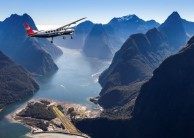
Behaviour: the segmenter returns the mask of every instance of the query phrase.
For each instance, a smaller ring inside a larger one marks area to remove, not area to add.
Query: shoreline
[[[58,131],[59,132],[55,131],[57,132],[52,131],[54,132],[50,131],[48,132],[34,132],[30,133],[33,135],[44,134],[60,134],[73,136],[77,136],[85,138],[91,138],[87,136],[86,136],[79,134],[81,135],[77,134],[69,133]]]
[[[72,103],[68,103],[59,101],[55,101],[50,99],[40,98],[36,99],[33,99],[29,101],[24,105],[20,107],[14,112],[10,114],[9,113],[6,117],[10,122],[20,124],[24,126],[29,129],[29,134],[33,135],[42,134],[61,134],[65,135],[78,136],[83,138],[88,138],[90,137],[83,133],[76,133],[76,134],[68,132],[69,131],[66,127],[65,131],[62,129],[60,129],[55,126],[51,128],[50,124],[47,128],[49,130],[45,131],[44,131],[36,126],[32,125],[34,123],[39,120],[46,121],[50,123],[53,121],[51,119],[51,122],[46,120],[33,118],[31,117],[25,117],[19,116],[19,113],[24,112],[28,109],[28,106],[29,104],[42,103],[42,101],[46,101],[50,103],[49,104],[48,107],[54,105],[63,107],[64,112],[65,110],[64,114],[68,119],[69,117],[69,121],[71,121],[71,114],[67,114],[68,110],[71,108],[73,108],[77,115],[76,115],[75,119],[93,118],[98,117],[99,117],[102,110],[99,108],[90,108],[86,106],[80,104]],[[53,120],[57,121],[55,120],[59,117],[57,117]],[[32,124],[27,123],[30,121]]]
[[[38,133],[36,134],[28,133],[24,136],[27,136],[29,138],[40,138],[44,137],[49,138],[57,138],[55,137],[60,138],[91,138],[89,136],[85,136],[81,135],[83,136],[79,135],[76,135],[68,133],[53,132],[47,132],[49,133],[46,132],[44,133]]]
[[[5,118],[9,121],[13,123],[16,123],[21,124],[21,123],[13,117],[18,116],[15,114],[17,114],[22,111],[25,107],[25,105],[22,105],[24,106],[20,106],[17,110],[14,111],[16,112],[13,112],[5,116]],[[23,125],[23,124],[22,123],[22,125]]]
[[[98,102],[98,101],[100,97],[101,96],[97,96],[93,97],[88,97],[87,100],[88,101],[95,105],[99,105]]]

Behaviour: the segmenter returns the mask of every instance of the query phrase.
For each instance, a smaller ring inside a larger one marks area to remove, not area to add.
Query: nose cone
[[[72,32],[76,31],[74,29],[70,29],[71,33]]]
[[[75,30],[73,29],[67,29],[68,32],[73,33],[74,33]]]

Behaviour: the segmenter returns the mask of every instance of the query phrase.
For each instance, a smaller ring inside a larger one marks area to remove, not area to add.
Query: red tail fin
[[[35,33],[30,27],[27,22],[26,24],[25,22],[25,28],[27,32],[28,35],[33,35]]]

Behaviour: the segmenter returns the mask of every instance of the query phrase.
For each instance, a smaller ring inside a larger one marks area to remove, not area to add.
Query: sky
[[[25,13],[29,14],[34,20],[36,24],[40,29],[59,26],[73,21],[83,17],[87,17],[87,19],[95,23],[103,23],[103,24],[107,23],[114,17],[119,17],[131,14],[135,14],[142,19],[147,20],[153,19],[160,23],[161,23],[174,11],[178,11],[182,18],[184,18],[190,21],[194,21],[194,7],[193,9],[194,1],[192,0],[0,0],[0,21],[2,21],[9,16],[14,13],[21,15]]]

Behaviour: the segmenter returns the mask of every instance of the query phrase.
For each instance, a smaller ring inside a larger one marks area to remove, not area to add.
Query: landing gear
[[[71,39],[73,39],[74,33],[73,31],[70,35],[71,35]]]
[[[66,38],[64,35],[63,37],[64,41]]]
[[[53,36],[51,42],[52,44],[53,42]]]

